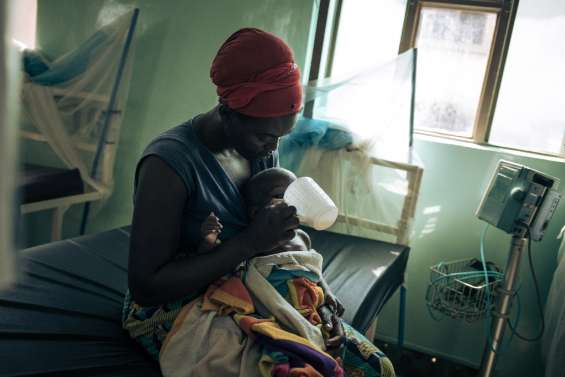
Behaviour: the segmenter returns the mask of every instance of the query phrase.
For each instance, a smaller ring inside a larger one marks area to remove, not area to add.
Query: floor
[[[408,349],[399,350],[397,346],[378,341],[374,342],[384,353],[388,355],[395,367],[397,377],[476,377],[479,372],[477,370],[443,359]]]

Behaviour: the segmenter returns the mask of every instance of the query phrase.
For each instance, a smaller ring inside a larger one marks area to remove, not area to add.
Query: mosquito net
[[[24,122],[22,133],[26,138],[47,143],[63,164],[70,168],[79,168],[82,179],[93,189],[100,192],[106,197],[110,195],[112,188],[112,172],[129,85],[133,50],[130,44],[135,19],[133,11],[125,14],[101,28],[77,48],[50,62],[45,59],[39,51],[23,51],[25,77],[22,89],[23,105],[22,109],[25,117],[28,121]]]
[[[409,50],[383,66],[375,67],[344,78],[329,78],[310,83],[305,89],[305,104],[303,114],[293,132],[282,140],[280,149],[281,165],[293,171],[300,176],[311,176],[326,190],[340,209],[341,219],[331,230],[372,238],[388,240],[407,244],[410,221],[413,215],[421,174],[421,165],[415,155],[412,146],[412,128],[415,82],[415,72],[416,50]]]

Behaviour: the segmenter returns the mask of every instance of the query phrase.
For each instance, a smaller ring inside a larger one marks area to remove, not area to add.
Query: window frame
[[[455,9],[462,9],[480,11],[496,12],[498,15],[478,105],[472,136],[467,137],[437,130],[414,129],[414,133],[449,140],[459,141],[516,152],[523,152],[534,155],[563,159],[562,154],[491,143],[489,139],[510,42],[520,0],[406,0],[406,7],[399,48],[399,53],[404,52],[414,46],[415,39],[419,24],[419,11],[423,5]],[[317,61],[317,77],[327,77],[331,75],[342,7],[344,0],[319,0],[318,19],[324,18],[324,27],[317,27],[316,36],[323,34],[327,41],[328,53],[324,62],[321,58]],[[322,55],[322,43],[318,42],[318,48],[313,50],[313,56]],[[334,6],[330,12],[323,10],[324,6],[329,7],[329,2],[333,2]],[[332,16],[331,25],[325,31],[325,22]]]
[[[424,7],[497,13],[497,19],[488,58],[480,96],[471,137],[456,135],[447,131],[435,130],[426,130],[415,128],[416,133],[474,142],[478,144],[488,144],[493,119],[511,37],[514,22],[516,17],[519,0],[435,0],[431,1],[425,0],[407,0],[406,10],[399,50],[399,54],[414,47],[420,20],[420,12]]]

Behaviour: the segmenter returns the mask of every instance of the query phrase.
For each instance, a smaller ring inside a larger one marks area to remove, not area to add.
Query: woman
[[[160,346],[180,308],[203,292],[208,285],[236,268],[242,261],[275,248],[293,236],[298,224],[295,208],[281,203],[264,208],[249,225],[239,189],[248,177],[262,170],[278,165],[278,139],[291,131],[301,107],[302,94],[299,71],[290,48],[278,37],[260,30],[247,28],[237,31],[222,45],[212,64],[211,77],[217,88],[220,105],[162,134],[150,143],[137,166],[135,178],[135,202],[131,234],[129,269],[129,290],[124,307],[124,326],[154,357],[158,357]],[[208,254],[196,255],[200,225],[211,211],[223,219],[222,243]]]
[[[124,304],[123,327],[163,366],[163,360],[158,358],[164,341],[168,345],[164,353],[183,367],[166,370],[165,376],[194,375],[250,376],[258,373],[257,362],[261,352],[243,334],[230,318],[222,315],[213,318],[190,308],[207,288],[221,277],[233,271],[243,262],[255,256],[273,251],[293,238],[299,224],[295,208],[278,201],[259,210],[250,223],[240,190],[250,176],[278,165],[277,147],[279,138],[291,132],[301,107],[302,95],[299,70],[294,62],[291,49],[278,37],[260,30],[247,28],[234,33],[221,47],[212,65],[211,76],[220,98],[220,105],[164,133],[151,142],[138,163],[135,178],[135,203],[131,234],[129,268],[129,290]],[[394,376],[393,368],[383,354],[358,333],[346,325],[344,333],[335,316],[325,320],[331,330],[325,340],[328,351],[337,336],[348,339],[343,361],[349,374],[364,376]],[[221,242],[206,253],[198,253],[201,225],[212,211],[222,220]],[[189,323],[187,337],[173,336],[172,326],[177,316],[181,322]],[[186,346],[181,339],[196,339],[203,347]],[[176,348],[169,345],[177,338],[181,338]],[[202,339],[212,332],[216,335]]]

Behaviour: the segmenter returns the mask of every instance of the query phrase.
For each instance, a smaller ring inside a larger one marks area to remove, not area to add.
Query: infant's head
[[[254,217],[258,210],[278,200],[282,200],[285,192],[288,186],[297,179],[296,175],[290,171],[285,169],[276,167],[264,170],[251,177],[245,186],[243,194],[248,213],[250,218]]]

